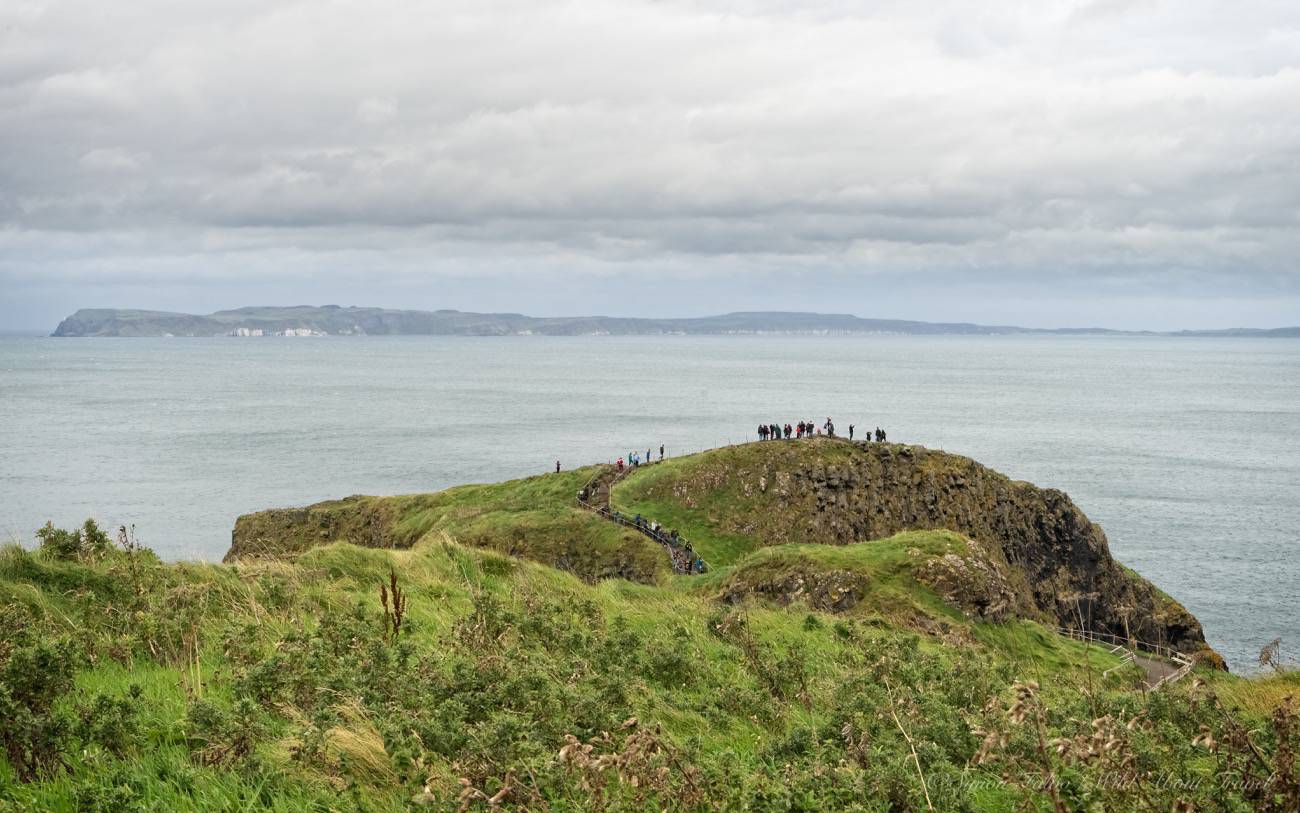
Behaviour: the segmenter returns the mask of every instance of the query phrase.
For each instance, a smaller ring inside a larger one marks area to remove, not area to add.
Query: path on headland
[[[674,541],[669,535],[651,528],[651,520],[646,518],[639,524],[621,515],[612,508],[612,489],[615,484],[629,475],[636,467],[626,466],[622,469],[606,465],[597,474],[579,493],[577,500],[578,505],[608,520],[636,531],[664,546],[670,557],[674,574],[691,575],[697,572],[694,566],[696,556],[685,551],[686,540],[681,538]]]
[[[1129,664],[1137,665],[1143,672],[1143,687],[1147,690],[1155,690],[1181,679],[1191,672],[1194,662],[1186,655],[1165,645],[1148,643],[1103,632],[1089,630],[1058,628],[1058,634],[1084,642],[1098,644],[1121,661],[1107,673]],[[607,464],[599,467],[596,474],[577,495],[577,505],[608,520],[632,529],[664,546],[670,557],[674,574],[695,574],[696,553],[686,551],[686,539],[671,537],[666,533],[652,529],[653,522],[644,516],[639,523],[623,516],[612,507],[612,487],[640,467],[628,465],[621,468]],[[831,435],[819,437],[862,445],[872,445],[870,440],[851,441],[847,438]],[[654,460],[641,465],[655,465]]]
[[[1107,671],[1112,671],[1127,663],[1133,663],[1144,671],[1144,687],[1149,691],[1177,681],[1190,672],[1194,664],[1192,660],[1182,653],[1163,645],[1122,638],[1111,634],[1087,630],[1057,628],[1059,634],[1084,642],[1097,644],[1106,648],[1110,653],[1120,656],[1121,664]]]
[[[1156,688],[1167,683],[1171,683],[1184,676],[1181,664],[1171,661],[1151,657],[1141,654],[1135,653],[1134,658],[1135,663],[1143,669],[1146,675],[1146,685],[1148,689]]]

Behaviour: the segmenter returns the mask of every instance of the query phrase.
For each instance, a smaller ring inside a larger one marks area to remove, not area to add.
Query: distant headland
[[[1196,330],[1165,333],[1087,328],[1042,329],[1007,326],[862,318],[853,315],[798,312],[741,312],[693,318],[635,318],[599,316],[535,317],[511,313],[477,313],[452,310],[423,311],[328,305],[324,306],[247,307],[204,315],[128,309],[81,309],[62,321],[51,335],[58,337],[207,337],[419,335],[498,336],[525,335],[757,335],[761,334],[816,335],[883,334],[922,335],[1137,335],[1263,337],[1300,337],[1300,326],[1263,329]]]

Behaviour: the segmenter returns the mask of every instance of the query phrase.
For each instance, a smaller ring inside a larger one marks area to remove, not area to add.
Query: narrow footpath
[[[643,517],[640,523],[623,516],[612,507],[612,490],[614,485],[632,472],[634,467],[628,466],[620,470],[613,466],[605,466],[577,495],[578,505],[608,520],[636,531],[661,544],[669,555],[674,574],[693,575],[705,569],[703,562],[684,539],[679,536],[675,539],[665,532],[652,530],[653,520]]]
[[[1172,682],[1182,677],[1182,665],[1171,661],[1149,656],[1135,652],[1134,660],[1137,665],[1142,668],[1146,676],[1146,689],[1152,689],[1157,688],[1167,682]]]

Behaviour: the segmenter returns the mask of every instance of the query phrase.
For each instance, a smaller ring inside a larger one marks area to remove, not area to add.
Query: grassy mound
[[[1023,575],[986,547],[949,531],[910,531],[872,542],[842,546],[786,545],[757,549],[719,573],[721,599],[731,604],[753,595],[782,606],[801,601],[821,611],[845,613],[902,628],[929,630],[950,626],[949,621],[968,619],[1003,621],[1016,618],[1048,620],[1025,600]]]
[[[746,564],[747,558],[764,549],[795,544],[854,548],[858,557],[870,555],[861,546],[883,546],[879,555],[900,553],[888,540],[909,531],[955,531],[967,540],[962,547],[916,562],[915,577],[967,612],[990,618],[1020,617],[1073,625],[1167,645],[1221,664],[1221,659],[1206,646],[1200,624],[1186,609],[1111,557],[1105,534],[1061,492],[1013,480],[970,459],[914,446],[857,443],[823,437],[797,441],[747,443],[680,458],[637,471],[615,485],[612,503],[626,513],[641,513],[682,531],[714,569]]]
[[[280,558],[338,541],[375,548],[410,548],[420,540],[450,534],[465,544],[491,548],[503,553],[529,558],[573,573],[587,580],[618,578],[653,583],[671,571],[661,547],[641,535],[601,519],[575,506],[575,494],[596,472],[595,466],[582,469],[494,484],[462,486],[435,493],[388,497],[356,496],[297,509],[275,509],[242,516],[237,521],[227,561],[260,557]]]
[[[1139,674],[1103,651],[1061,638],[1033,622],[988,623],[962,613],[915,579],[911,560],[967,554],[964,538],[940,533],[902,535],[885,546],[771,548],[748,556],[733,570],[656,586],[613,580],[591,583],[552,568],[425,533],[408,549],[374,549],[339,542],[309,549],[288,560],[254,559],[227,565],[163,564],[146,552],[92,549],[56,555],[10,547],[0,553],[0,810],[394,811],[415,809],[652,810],[666,809],[907,810],[1130,809],[1188,802],[1205,809],[1291,804],[1289,785],[1246,781],[1270,771],[1293,783],[1300,724],[1280,699],[1300,687],[1293,675],[1250,681],[1209,671],[1155,694],[1133,689]],[[717,591],[836,570],[866,575],[877,592],[847,612],[823,613],[809,592],[776,604],[737,593],[733,605],[716,601]],[[931,636],[900,630],[888,618],[917,610],[947,625]],[[1108,781],[1131,769],[1133,782]]]

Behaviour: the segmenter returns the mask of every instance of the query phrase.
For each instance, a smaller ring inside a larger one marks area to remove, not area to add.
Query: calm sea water
[[[46,520],[69,525],[93,515],[108,527],[135,523],[141,540],[169,558],[221,558],[237,514],[360,493],[393,494],[509,478],[598,461],[663,443],[671,454],[743,440],[758,422],[834,418],[839,428],[885,426],[891,438],[967,454],[1016,478],[1063,489],[1108,532],[1114,554],[1187,605],[1203,621],[1209,641],[1237,668],[1249,668],[1259,647],[1276,636],[1300,646],[1300,340],[1049,337],[644,337],[512,338],[372,337],[363,339],[78,339],[0,338],[0,536],[27,541]]]

